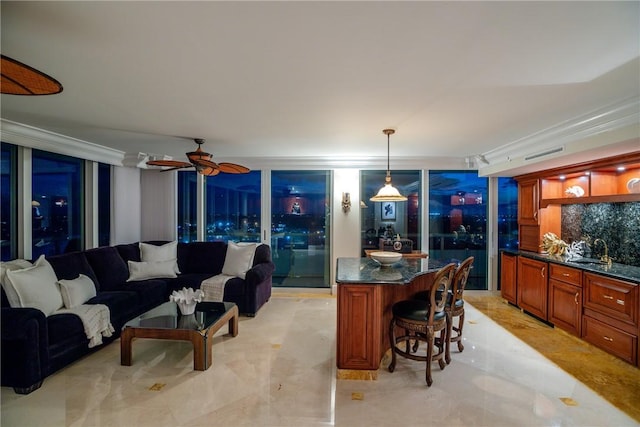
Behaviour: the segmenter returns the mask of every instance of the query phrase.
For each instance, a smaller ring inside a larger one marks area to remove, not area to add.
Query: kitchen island
[[[337,311],[337,341],[336,348],[337,377],[343,379],[377,379],[377,371],[386,352],[390,349],[388,329],[392,316],[391,307],[395,302],[410,298],[421,289],[413,280],[417,275],[426,274],[432,276],[447,263],[427,258],[402,258],[399,262],[387,267],[382,267],[371,258],[337,258],[336,280],[338,292]]]

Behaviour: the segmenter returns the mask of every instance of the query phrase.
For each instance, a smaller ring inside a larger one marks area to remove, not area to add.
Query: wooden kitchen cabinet
[[[500,284],[502,298],[515,305],[517,305],[517,261],[518,257],[516,255],[503,252],[501,255],[501,261]]]
[[[582,328],[582,299],[583,295],[582,288],[582,270],[551,263],[549,265],[549,300],[548,319],[554,326],[562,329],[576,336],[580,337]]]
[[[520,256],[517,261],[517,302],[519,307],[543,320],[547,321],[548,293],[548,263]]]
[[[639,308],[638,295],[638,285],[628,282],[587,272],[584,272],[584,309],[582,337],[587,341],[620,358],[632,364],[638,364],[638,312]]]
[[[539,225],[538,218],[540,187],[538,179],[529,179],[518,182],[518,225],[531,225],[535,226]]]
[[[539,252],[543,235],[548,232],[552,232],[559,236],[561,227],[560,221],[561,217],[560,205],[547,206],[543,209],[540,208],[540,179],[526,179],[518,181],[518,214],[519,236],[519,246],[521,250]]]

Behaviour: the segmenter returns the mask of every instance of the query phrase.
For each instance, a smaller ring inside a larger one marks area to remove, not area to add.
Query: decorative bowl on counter
[[[379,263],[383,266],[389,266],[397,262],[402,258],[402,254],[400,253],[388,251],[378,251],[370,253],[370,257]]]

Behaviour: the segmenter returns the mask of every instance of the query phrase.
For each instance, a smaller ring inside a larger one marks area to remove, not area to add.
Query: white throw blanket
[[[67,313],[77,315],[81,320],[83,324],[86,337],[90,339],[88,347],[91,348],[103,344],[102,337],[111,337],[115,331],[110,321],[110,312],[108,306],[101,304],[84,304],[68,309],[64,308],[56,311],[54,314],[60,314]]]
[[[203,301],[223,302],[223,300],[225,285],[227,281],[235,276],[220,274],[204,280],[201,284],[201,289],[204,293]]]

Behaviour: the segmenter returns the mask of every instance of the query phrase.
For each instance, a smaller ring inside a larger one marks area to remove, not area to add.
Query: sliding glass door
[[[488,179],[478,176],[477,171],[430,171],[429,178],[429,253],[431,258],[452,262],[461,262],[471,255],[475,259],[466,289],[486,290],[488,285],[487,276],[487,225]]]
[[[271,244],[273,260],[276,266],[273,278],[273,286],[286,287],[329,287],[330,265],[329,224],[330,171],[273,171],[271,175]]]

